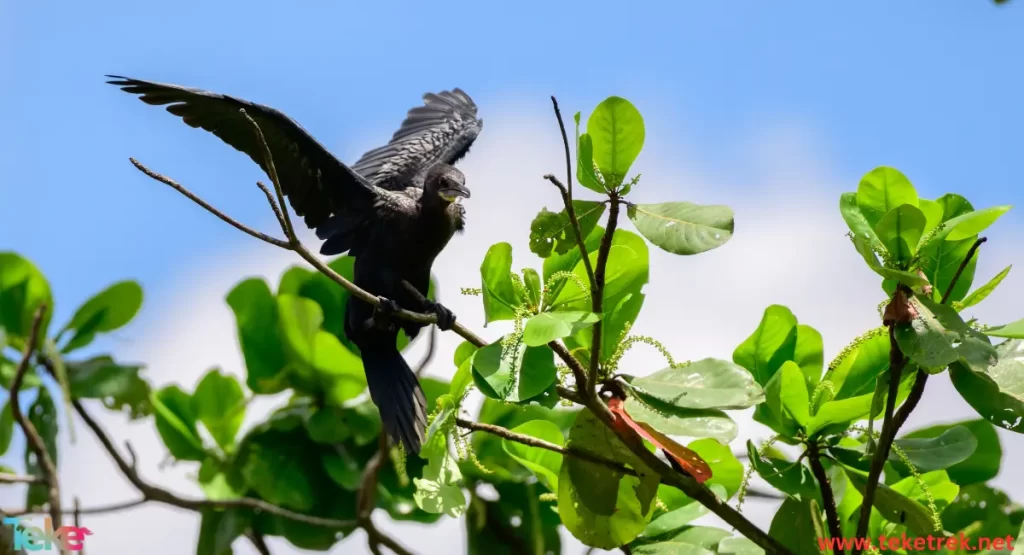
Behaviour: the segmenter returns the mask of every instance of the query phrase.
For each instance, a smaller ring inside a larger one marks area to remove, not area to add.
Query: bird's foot
[[[456,318],[455,314],[449,309],[440,304],[427,300],[427,311],[435,314],[437,318],[437,327],[443,331],[449,331],[454,325]]]
[[[394,301],[382,296],[378,296],[379,306],[375,307],[372,317],[366,320],[363,326],[365,330],[374,329],[384,331],[393,331],[395,328],[395,323],[391,320],[392,315],[400,309],[399,305]]]

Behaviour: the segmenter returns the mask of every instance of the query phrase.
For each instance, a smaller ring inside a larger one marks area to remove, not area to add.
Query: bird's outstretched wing
[[[422,187],[424,178],[428,170],[437,163],[453,164],[464,156],[481,131],[483,121],[477,118],[477,107],[471,98],[458,87],[451,91],[424,94],[424,105],[413,108],[408,113],[400,128],[396,131],[387,145],[368,151],[352,166],[354,170],[378,186],[390,190],[400,190],[410,186]]]
[[[332,215],[343,216],[358,220],[371,213],[381,191],[336,158],[298,124],[277,110],[241,99],[197,89],[108,75],[109,82],[127,92],[138,95],[142,101],[152,105],[167,105],[167,111],[182,118],[187,125],[209,131],[234,148],[246,154],[269,174],[262,147],[252,125],[239,110],[243,110],[259,124],[270,150],[283,189],[297,215],[304,218],[307,226],[315,229],[324,224]]]

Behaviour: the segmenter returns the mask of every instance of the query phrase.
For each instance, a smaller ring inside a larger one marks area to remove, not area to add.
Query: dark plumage
[[[196,89],[109,75],[112,84],[152,105],[167,105],[167,110],[193,127],[205,129],[245,154],[267,171],[261,144],[241,108],[259,124],[269,146],[283,191],[296,214],[324,241],[321,254],[348,253],[356,258],[354,282],[381,299],[381,310],[354,298],[346,305],[345,333],[360,349],[372,399],[379,408],[386,431],[413,453],[418,453],[424,438],[426,407],[420,384],[395,345],[399,328],[412,339],[423,326],[403,321],[394,324],[386,315],[398,307],[436,312],[439,326],[446,329],[455,322],[452,313],[439,304],[424,301],[434,260],[455,233],[463,229],[466,215],[458,197],[470,197],[463,174],[452,165],[465,155],[483,127],[473,100],[460,89],[424,95],[424,105],[412,109],[387,145],[366,152],[351,168],[342,163],[294,121],[272,108],[241,99]],[[415,295],[403,281],[420,293]]]

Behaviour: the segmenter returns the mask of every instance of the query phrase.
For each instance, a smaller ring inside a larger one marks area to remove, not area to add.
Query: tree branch
[[[110,513],[136,507],[144,504],[149,501],[144,498],[137,500],[95,507],[89,507],[78,509],[78,514],[83,515],[94,515]],[[13,516],[20,516],[34,514],[45,514],[50,509],[47,507],[32,507],[15,511],[4,510],[4,512]],[[75,514],[75,507],[61,509],[62,514]]]
[[[45,483],[44,479],[40,477],[27,475],[18,475],[7,473],[0,473],[0,483],[4,483],[13,484],[17,483],[30,484]]]
[[[812,472],[819,484],[820,488],[830,535],[834,539],[839,539],[843,537],[834,494],[830,481],[821,462],[819,444],[813,440],[808,443],[808,458]],[[836,555],[841,555],[845,552],[838,544],[834,544],[832,552]]]
[[[47,484],[48,500],[52,525],[55,530],[62,526],[62,519],[59,480],[56,466],[47,449],[45,442],[34,425],[21,408],[19,394],[23,381],[40,338],[41,323],[47,309],[46,305],[40,305],[36,311],[32,323],[30,334],[26,343],[22,358],[18,365],[9,390],[9,402],[13,418],[23,429],[28,444],[36,458],[42,473],[43,481]]]
[[[245,534],[258,552],[262,555],[272,555],[268,545],[266,544],[264,536],[258,531],[250,529]]]
[[[79,400],[73,400],[72,403],[76,411],[114,461],[121,472],[144,497],[144,501],[150,501],[199,512],[205,509],[223,509],[238,508],[251,509],[312,525],[339,529],[359,526],[357,521],[330,519],[301,514],[254,498],[245,498],[226,500],[214,500],[187,498],[148,483],[141,478],[134,465],[128,463],[104,431],[88,412]]]
[[[620,200],[616,192],[610,192],[609,197],[610,201],[608,222],[599,249],[595,271],[594,286],[591,293],[592,299],[592,312],[600,315],[603,311],[603,299],[606,268],[619,214]],[[602,320],[598,320],[593,326],[593,332],[591,346],[591,356],[588,379],[588,388],[583,392],[586,399],[597,400],[597,392],[594,386],[597,382],[602,348]],[[581,254],[584,259],[588,258],[585,248]]]

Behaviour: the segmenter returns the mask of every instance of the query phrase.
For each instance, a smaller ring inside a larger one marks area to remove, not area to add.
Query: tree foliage
[[[992,296],[1010,267],[980,286],[973,286],[982,233],[1010,207],[977,208],[953,192],[932,200],[921,198],[908,178],[893,167],[876,167],[839,200],[839,212],[868,271],[849,279],[876,279],[888,300],[879,327],[856,338],[826,365],[821,334],[784,306],[772,305],[733,353],[676,362],[658,339],[629,333],[646,308],[650,247],[686,257],[726,246],[735,229],[730,208],[679,201],[635,205],[628,194],[642,183],[632,172],[645,143],[644,119],[630,101],[612,96],[594,108],[583,131],[576,113],[575,165],[565,184],[549,175],[565,201],[555,212],[543,207],[529,228],[532,267],[514,270],[511,245],[492,245],[481,263],[479,293],[486,322],[514,321],[514,332],[481,343],[468,337],[448,363],[452,381],[422,380],[431,412],[422,454],[411,458],[381,439],[379,414],[368,396],[359,353],[343,333],[343,313],[354,292],[328,272],[295,265],[275,284],[250,277],[226,293],[246,369],[243,382],[213,367],[195,385],[151,385],[141,365],[120,360],[115,354],[79,355],[96,337],[127,326],[142,306],[142,287],[134,281],[118,282],[88,299],[56,331],[48,325],[54,299],[46,278],[31,262],[14,252],[0,253],[0,376],[8,389],[32,334],[36,310],[43,305],[38,349],[30,358],[20,393],[33,398],[28,413],[52,458],[57,459],[57,402],[73,403],[84,419],[80,401],[95,400],[130,419],[151,421],[174,461],[193,466],[207,500],[246,502],[202,505],[197,555],[224,555],[238,537],[281,536],[300,548],[327,551],[361,526],[371,532],[371,541],[389,545],[368,519],[373,509],[393,520],[431,523],[443,518],[465,518],[470,553],[561,553],[560,527],[589,546],[648,554],[813,553],[826,536],[964,535],[970,538],[1015,536],[1024,520],[1024,511],[987,482],[999,472],[1002,453],[995,427],[1024,433],[1024,320],[988,327],[963,313]],[[899,429],[924,393],[928,376],[948,371],[958,391],[982,418],[902,433]],[[738,511],[755,472],[783,498],[768,535],[745,521]],[[623,354],[638,343],[656,347],[666,356],[665,368],[621,368]],[[262,422],[241,429],[250,400],[284,391],[291,396]],[[775,434],[761,446],[739,437],[733,412],[753,407],[755,420]],[[16,425],[9,406],[0,415],[0,451],[7,451]],[[326,265],[338,276],[351,281],[352,258],[342,256]],[[693,523],[713,511],[735,525],[737,531]],[[45,486],[34,484],[28,489],[27,507],[46,503]],[[804,455],[794,460],[773,447],[777,442],[794,446]],[[26,447],[26,474],[44,476]],[[475,415],[466,409],[469,394],[485,397]],[[586,189],[586,199],[575,199],[572,178]],[[256,510],[255,501],[284,510]],[[143,490],[152,501],[170,501]]]

